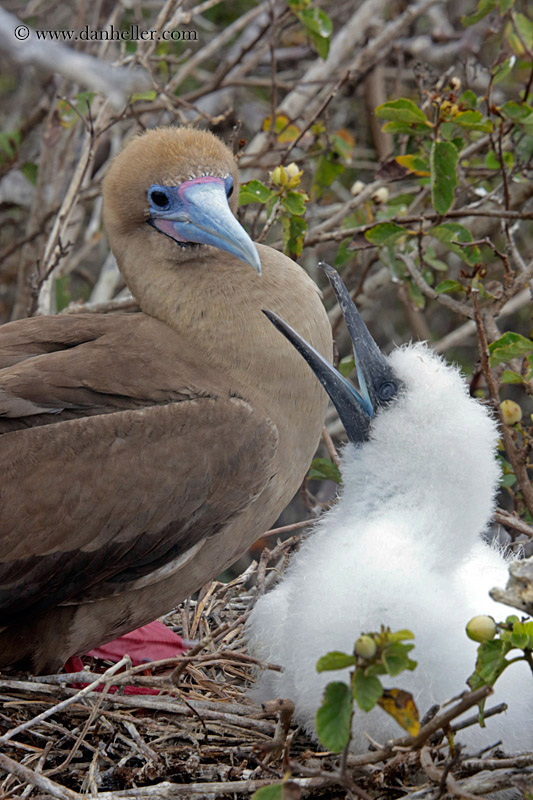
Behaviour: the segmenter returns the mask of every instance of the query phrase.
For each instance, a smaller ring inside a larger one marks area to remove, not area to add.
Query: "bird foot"
[[[125,654],[129,655],[134,666],[177,656],[186,652],[191,645],[180,636],[172,631],[160,621],[156,620],[117,639],[100,646],[89,651],[86,655],[92,657],[114,662],[118,662]]]
[[[134,666],[144,664],[148,666],[152,662],[175,657],[186,652],[193,643],[182,639],[182,637],[172,631],[159,621],[154,621],[117,639],[102,645],[87,652],[86,656],[116,663],[122,659],[124,655],[128,654]],[[64,666],[65,672],[77,673],[83,671],[84,665],[81,657],[73,656],[67,660]],[[158,690],[142,687],[126,686],[124,690],[126,694],[159,694]]]

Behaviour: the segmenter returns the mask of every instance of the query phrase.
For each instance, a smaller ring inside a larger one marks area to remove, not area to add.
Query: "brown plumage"
[[[234,212],[238,195],[237,165],[228,149],[212,134],[167,127],[137,137],[114,162],[104,183],[104,219],[109,239],[124,277],[143,313],[41,317],[14,322],[0,327],[0,666],[19,662],[39,672],[57,670],[65,660],[155,619],[232,563],[276,518],[298,488],[318,442],[327,399],[309,369],[260,311],[267,307],[282,316],[324,355],[331,359],[331,331],[315,285],[294,262],[270,248],[258,244],[262,276],[229,251],[237,223],[228,211],[221,214],[217,232],[230,225],[221,245],[183,244],[183,227],[170,228],[148,198],[149,187],[176,187],[201,176],[212,176],[190,184],[214,196],[231,174],[235,186],[229,204]]]

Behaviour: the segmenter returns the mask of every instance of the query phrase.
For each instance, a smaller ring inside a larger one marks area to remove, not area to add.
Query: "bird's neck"
[[[206,365],[228,371],[236,380],[272,390],[273,384],[281,392],[292,393],[292,386],[303,380],[311,395],[321,394],[309,369],[262,313],[263,308],[271,309],[283,317],[327,357],[331,359],[331,335],[329,325],[315,285],[296,264],[271,248],[259,247],[263,268],[262,275],[258,275],[249,265],[222,251],[203,245],[191,259],[171,241],[159,235],[150,238],[154,248],[132,238],[122,249],[114,248],[121,271],[130,289],[144,312],[166,324],[181,337],[191,341],[191,346]]]
[[[165,248],[144,252],[145,248],[136,249],[132,243],[126,252],[122,252],[117,261],[128,286],[144,312],[162,322],[182,336],[193,330],[197,343],[212,338],[224,319],[224,309],[220,307],[223,301],[225,272],[224,265],[220,267],[213,255],[213,248],[203,247],[197,249],[197,259],[180,258],[181,252],[175,244],[177,258],[169,258]],[[230,291],[237,282],[237,289],[240,275],[227,276],[227,293],[233,304],[239,302],[239,293]],[[243,264],[243,271],[252,269]],[[216,348],[217,344],[216,338],[211,344]]]

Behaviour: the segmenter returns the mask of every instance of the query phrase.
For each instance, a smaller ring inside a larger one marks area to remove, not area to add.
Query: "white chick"
[[[415,648],[411,654],[419,666],[395,677],[383,676],[382,683],[410,691],[421,713],[463,691],[476,661],[476,644],[466,637],[465,626],[470,617],[482,613],[505,619],[505,608],[488,597],[490,587],[506,584],[508,561],[482,538],[493,513],[499,475],[496,457],[497,427],[487,408],[470,397],[460,372],[421,343],[400,347],[386,359],[375,345],[336,272],[326,266],[352,336],[361,394],[327,364],[280,319],[268,311],[268,316],[306,358],[335,403],[351,441],[344,451],[341,466],[344,487],[340,500],[320,521],[296,554],[279,584],[257,602],[248,625],[249,648],[256,657],[283,666],[283,672],[264,671],[258,680],[257,698],[288,697],[294,701],[297,721],[316,739],[315,716],[328,681],[349,679],[350,670],[316,673],[316,660],[333,649],[351,653],[360,633],[378,631],[383,624],[394,630],[408,628],[415,633]],[[476,749],[501,739],[507,751],[533,748],[533,679],[528,665],[524,662],[512,665],[498,680],[488,704],[506,701],[509,711],[487,719],[485,728],[470,726],[457,737]],[[396,721],[377,706],[367,714],[355,708],[351,747],[356,753],[368,747],[365,731],[378,743],[403,734]]]

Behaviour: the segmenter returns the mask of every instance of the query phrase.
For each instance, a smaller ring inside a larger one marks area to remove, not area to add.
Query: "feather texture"
[[[475,614],[492,614],[497,620],[506,616],[505,609],[487,596],[490,587],[507,583],[507,558],[481,538],[492,516],[499,475],[496,454],[497,427],[488,410],[470,396],[459,371],[419,343],[395,350],[390,357],[391,367],[404,386],[397,399],[375,416],[367,443],[347,446],[342,456],[343,493],[337,505],[320,520],[294,557],[279,585],[258,601],[249,621],[250,647],[260,659],[283,665],[283,672],[262,672],[257,693],[259,697],[291,697],[295,702],[297,719],[313,736],[314,718],[327,682],[348,678],[349,671],[318,674],[314,668],[319,657],[332,650],[351,652],[359,633],[378,631],[382,623],[394,630],[409,628],[414,632],[416,669],[382,681],[412,692],[421,714],[465,689],[465,681],[475,668],[476,646],[465,634],[465,624]],[[475,726],[460,732],[458,739],[473,745],[487,745],[502,738],[506,749],[524,749],[533,745],[533,682],[528,665],[521,663],[512,666],[497,682],[494,700],[508,702],[509,712],[488,719],[486,730]],[[377,742],[401,735],[401,728],[378,706],[367,714],[357,709],[354,715],[352,750],[366,749],[365,731]]]

